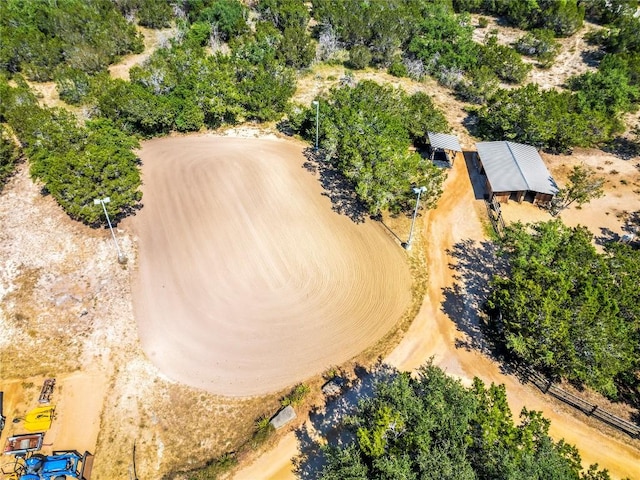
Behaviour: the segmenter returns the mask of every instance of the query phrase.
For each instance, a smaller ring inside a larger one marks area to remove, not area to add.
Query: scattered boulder
[[[327,396],[341,395],[342,391],[342,388],[344,384],[344,380],[340,377],[335,377],[325,383],[322,388],[322,392]]]
[[[296,414],[294,408],[290,405],[289,405],[279,411],[270,421],[270,423],[276,430],[281,428],[291,421],[296,418]]]

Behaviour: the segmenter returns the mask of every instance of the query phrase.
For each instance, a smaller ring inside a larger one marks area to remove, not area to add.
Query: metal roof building
[[[535,204],[549,202],[558,192],[558,188],[554,180],[536,149],[531,146],[507,141],[477,142],[477,149],[481,168],[487,176],[487,188],[490,200],[496,199],[501,202],[506,202],[511,199],[520,202],[526,198]]]
[[[437,152],[443,152],[447,162],[452,165],[457,152],[463,153],[463,151],[458,139],[455,135],[441,133],[427,132],[428,137],[431,149],[431,160],[433,161]]]

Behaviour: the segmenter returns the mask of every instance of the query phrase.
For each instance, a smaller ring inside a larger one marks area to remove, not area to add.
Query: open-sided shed
[[[486,186],[490,201],[507,202],[512,199],[520,203],[524,200],[530,201],[534,204],[550,202],[558,192],[558,187],[536,149],[531,146],[507,141],[477,142],[479,167],[487,176]]]
[[[459,143],[458,139],[455,135],[440,133],[428,132],[428,137],[430,145],[431,155],[430,157],[432,161],[436,159],[436,154],[441,153],[448,164],[453,165],[456,155],[458,152],[462,153],[462,148]]]

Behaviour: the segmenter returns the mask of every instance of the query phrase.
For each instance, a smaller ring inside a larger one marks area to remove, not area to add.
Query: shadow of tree
[[[344,428],[345,419],[356,413],[359,403],[364,400],[373,396],[378,382],[392,378],[399,374],[394,367],[380,363],[370,369],[359,366],[355,367],[356,379],[343,391],[342,395],[328,399],[323,408],[316,408],[310,413],[309,421],[296,431],[300,455],[293,459],[295,475],[301,479],[315,479],[319,477],[326,462],[326,457],[324,451],[325,447],[339,447],[355,441],[355,432],[348,428]]]
[[[354,223],[363,223],[368,213],[357,197],[354,188],[344,176],[328,161],[322,156],[322,151],[318,152],[311,148],[307,148],[304,152],[306,160],[303,165],[306,170],[319,176],[320,183],[324,190],[323,195],[327,196],[331,201],[333,210],[338,213],[349,217]]]
[[[486,354],[495,355],[494,346],[488,339],[486,332],[486,326],[481,314],[486,300],[490,292],[490,281],[493,276],[505,272],[505,263],[497,257],[495,243],[488,241],[478,243],[472,240],[465,240],[454,245],[452,249],[447,252],[455,261],[449,265],[454,272],[455,283],[450,287],[443,288],[444,298],[441,309],[455,323],[457,328],[464,336],[456,340],[456,347],[461,348],[478,350]]]
[[[610,229],[605,227],[600,227],[600,234],[594,238],[596,244],[602,246],[608,243],[614,242],[619,240],[620,236],[615,232]]]
[[[630,160],[636,157],[640,154],[640,144],[625,137],[620,136],[616,137],[602,148],[605,152],[611,153],[624,160]]]

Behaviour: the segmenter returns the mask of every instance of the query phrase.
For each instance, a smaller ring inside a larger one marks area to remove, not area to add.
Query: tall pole
[[[119,263],[126,263],[126,258],[121,251],[118,244],[108,213],[106,209],[105,203],[110,203],[110,197],[106,197],[102,199],[94,199],[94,204],[101,204],[106,218],[107,220],[110,231],[116,248]]]
[[[319,145],[319,101],[315,100],[312,102],[316,107],[316,128],[315,147],[315,151],[318,151]]]
[[[406,250],[411,250],[412,242],[413,231],[419,205],[420,198],[422,193],[426,192],[426,187],[422,186],[413,188],[413,192],[417,194],[417,198],[411,224],[408,241],[406,242],[405,247]]]

